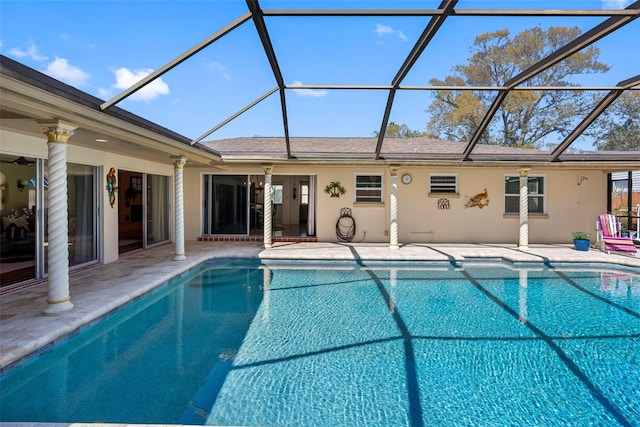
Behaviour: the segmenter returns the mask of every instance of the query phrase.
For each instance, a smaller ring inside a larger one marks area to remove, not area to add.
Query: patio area
[[[243,257],[282,260],[303,259],[307,260],[422,261],[459,262],[485,260],[499,260],[518,263],[561,263],[570,262],[604,264],[633,268],[640,272],[640,258],[617,254],[608,254],[592,249],[587,252],[575,251],[571,245],[530,245],[530,250],[525,253],[512,244],[412,244],[402,245],[396,250],[389,249],[388,244],[296,243],[276,243],[273,248],[265,250],[260,243],[236,243],[186,242],[187,261],[172,261],[174,245],[166,245],[125,255],[119,260],[106,265],[100,265],[72,273],[70,277],[70,291],[74,309],[56,316],[44,315],[48,291],[46,282],[25,285],[18,289],[4,290],[0,294],[0,371],[10,368],[12,364],[53,344],[103,316],[205,260],[213,258],[236,258]]]

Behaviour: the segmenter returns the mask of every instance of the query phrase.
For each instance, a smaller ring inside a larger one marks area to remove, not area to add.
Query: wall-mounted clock
[[[404,174],[401,179],[402,179],[403,184],[410,184],[412,180],[412,178],[410,174]]]

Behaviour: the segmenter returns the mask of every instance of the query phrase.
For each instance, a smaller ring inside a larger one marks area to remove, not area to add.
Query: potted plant
[[[586,232],[572,232],[574,246],[576,250],[583,251],[588,251],[590,244],[590,234]]]

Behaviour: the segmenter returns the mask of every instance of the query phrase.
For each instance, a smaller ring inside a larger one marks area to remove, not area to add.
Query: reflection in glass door
[[[170,224],[169,220],[170,204],[170,180],[168,176],[149,175],[146,176],[147,184],[147,198],[146,202],[147,210],[147,225],[146,229],[147,237],[147,245],[168,241],[170,237]]]
[[[5,188],[5,206],[3,206],[3,229],[1,247],[1,255],[0,282],[2,286],[45,277],[47,273],[48,249],[48,162],[43,159],[25,159],[12,163],[11,167],[3,164],[2,174],[10,174],[15,188]],[[98,261],[97,225],[98,221],[97,167],[67,163],[68,215],[68,235],[69,267]],[[4,163],[5,156],[0,155]]]
[[[118,170],[119,189],[118,204],[118,219],[119,253],[122,254],[134,250],[148,247],[149,245],[168,241],[170,237],[170,177],[123,170]]]
[[[0,286],[6,286],[39,277],[37,273],[36,263],[37,259],[37,228],[38,228],[37,194],[41,189],[37,189],[37,178],[39,171],[42,167],[42,160],[20,156],[0,154],[1,165],[0,170],[0,208],[2,217],[0,241]]]
[[[205,175],[203,184],[205,201],[203,230],[205,234],[235,235],[240,234],[244,235],[248,234],[248,206],[247,175]]]
[[[123,170],[119,170],[117,183],[119,187],[118,204],[118,219],[119,253],[122,254],[134,250],[143,248],[143,175],[142,173]]]
[[[67,167],[68,175],[68,207],[69,247],[69,265],[74,266],[97,260],[97,209],[96,202],[97,198],[96,191],[96,167],[69,163]]]

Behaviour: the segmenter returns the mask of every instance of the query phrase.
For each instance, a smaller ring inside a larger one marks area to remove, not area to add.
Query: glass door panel
[[[147,178],[147,245],[168,241],[170,237],[170,222],[169,218],[170,206],[170,181],[169,177],[149,174]]]
[[[68,177],[68,221],[69,243],[69,265],[73,266],[97,260],[96,193],[96,167],[69,163],[67,167]]]
[[[223,175],[211,175],[212,187],[211,221],[209,229],[211,234],[242,234],[246,235],[248,231],[247,179],[246,175],[233,176]]]
[[[2,231],[0,239],[0,286],[5,286],[36,278],[37,274],[36,265],[37,243],[37,175],[38,164],[41,160],[10,155],[0,154],[2,181],[1,201],[2,217]]]

